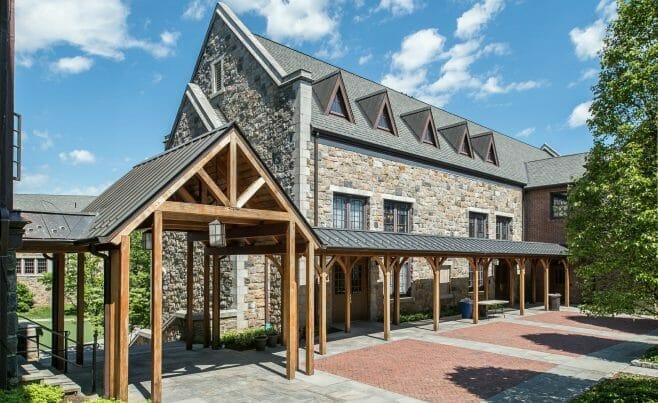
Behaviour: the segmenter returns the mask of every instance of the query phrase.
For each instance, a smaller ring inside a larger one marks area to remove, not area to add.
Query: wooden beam
[[[440,270],[434,268],[433,273],[433,331],[439,331],[440,307]]]
[[[186,277],[186,292],[187,296],[186,307],[186,350],[192,350],[193,346],[194,316],[194,261],[194,242],[187,240],[186,261],[186,266],[187,270]]]
[[[548,311],[549,307],[548,295],[549,293],[549,267],[550,261],[547,259],[540,259],[540,262],[543,268],[544,272],[544,307],[545,311]]]
[[[401,267],[400,263],[396,259],[393,264],[394,296],[393,322],[396,326],[400,324],[400,277],[399,279]],[[386,284],[387,290],[390,284]]]
[[[287,227],[287,223],[278,223],[274,224],[265,224],[249,226],[241,226],[233,228],[227,228],[226,233],[226,238],[230,240],[233,239],[255,238],[273,236],[282,236],[286,234]],[[208,235],[206,231],[205,235],[207,240]]]
[[[130,257],[131,241],[130,236],[125,235],[121,237],[120,251],[118,251],[119,259],[118,282],[117,293],[118,299],[116,305],[116,320],[117,332],[116,361],[115,365],[116,371],[115,379],[116,385],[116,394],[118,399],[124,401],[128,401],[129,347],[130,338],[129,317],[129,300],[130,292],[129,288],[130,272]]]
[[[218,350],[220,346],[220,275],[220,256],[213,256],[213,271],[212,275],[213,279],[212,324],[212,349]]]
[[[238,208],[242,208],[255,194],[265,183],[265,179],[263,177],[259,177],[241,194],[237,200],[236,207]]]
[[[390,295],[389,288],[391,267],[392,265],[392,260],[390,256],[385,256],[384,261],[382,267],[384,279],[383,289],[384,297],[384,304],[383,308],[384,310],[383,314],[384,318],[384,340],[389,340],[390,336]]]
[[[297,304],[297,288],[295,270],[295,262],[296,258],[295,245],[295,224],[292,220],[289,225],[285,240],[286,248],[283,265],[284,269],[284,284],[288,297],[288,308],[286,312],[286,331],[287,335],[286,356],[286,369],[287,379],[291,380],[295,378],[295,374],[297,367],[298,341],[298,324],[297,317],[298,313]]]
[[[345,333],[351,333],[351,305],[352,299],[351,295],[352,285],[352,267],[349,263],[349,258],[344,258],[348,261],[346,262],[343,261],[342,266],[344,267],[345,301],[345,310],[344,315],[345,319],[344,328]]]
[[[523,316],[525,312],[525,271],[526,259],[516,259],[517,265],[519,269],[519,305],[520,315]]]
[[[531,300],[533,304],[537,302],[536,293],[536,285],[537,279],[536,266],[535,262],[531,259],[530,258],[531,276],[531,282],[532,280],[531,289],[532,294],[531,296]]]
[[[319,302],[320,306],[319,315],[320,315],[319,322],[319,352],[321,355],[325,355],[327,351],[327,283],[329,270],[327,265],[326,256],[320,255]]]
[[[162,228],[163,215],[161,211],[154,211],[153,216],[152,241],[152,264],[151,289],[151,355],[152,359],[151,366],[151,401],[154,403],[161,403],[162,399],[162,238],[163,226]]]
[[[204,312],[203,321],[204,343],[204,348],[208,348],[210,345],[210,277],[210,256],[204,254],[203,261],[203,265],[204,269],[203,274],[203,308]]]
[[[85,291],[85,253],[78,253],[77,257],[76,290],[77,293],[76,298],[76,363],[79,365],[83,365],[84,361],[84,317],[85,299],[84,295]]]
[[[205,248],[205,254],[224,256],[243,255],[267,255],[280,254],[285,252],[286,248],[285,244],[278,244],[274,245],[257,245],[235,246],[229,246],[220,248],[208,247]],[[306,248],[307,244],[300,243],[295,247],[302,250]]]
[[[314,272],[315,259],[314,252],[316,246],[310,243],[306,252],[306,355],[305,359],[306,363],[306,375],[313,375],[314,371],[315,321],[315,270]]]
[[[570,306],[570,268],[568,263],[566,259],[563,259],[562,262],[563,267],[565,271],[564,273],[565,283],[564,296],[565,306],[568,307]]]
[[[236,136],[232,136],[231,142],[229,145],[229,155],[227,163],[228,163],[227,171],[228,175],[228,179],[227,181],[228,185],[229,201],[229,206],[236,206],[237,202],[237,159],[237,151]]]
[[[53,268],[54,268],[52,289],[52,326],[54,331],[59,333],[52,333],[51,342],[52,348],[58,356],[62,357],[66,355],[64,348],[64,336],[63,334],[65,330],[64,321],[65,287],[65,263],[66,255],[62,253],[54,254]],[[61,371],[64,371],[64,362],[62,358],[52,356],[52,366]]]
[[[183,186],[177,190],[177,193],[185,202],[190,203],[198,203],[194,196],[191,195],[187,189]]]
[[[244,208],[238,209],[222,206],[207,205],[167,201],[161,204],[161,211],[165,213],[165,217],[169,219],[192,220],[196,221],[200,220],[209,222],[216,218],[223,219],[249,220],[262,221],[289,221],[291,217],[290,213],[282,211],[261,210]]]
[[[479,263],[479,259],[475,257],[472,257],[468,259],[470,265],[473,272],[473,279],[472,283],[473,287],[473,311],[472,315],[474,324],[478,324],[479,314],[479,269],[478,267]]]
[[[109,252],[109,267],[104,267],[105,272],[104,281],[105,302],[104,307],[104,377],[103,386],[104,384],[104,396],[109,399],[114,399],[117,397],[115,389],[115,377],[116,373],[115,368],[116,330],[115,301],[114,294],[115,282],[114,275],[118,270],[118,259],[112,255],[116,252],[114,250]]]
[[[230,203],[228,198],[204,168],[201,168],[196,174],[197,176],[202,182],[207,190],[215,200],[223,204],[224,206],[229,207]],[[206,204],[205,202],[202,204]]]

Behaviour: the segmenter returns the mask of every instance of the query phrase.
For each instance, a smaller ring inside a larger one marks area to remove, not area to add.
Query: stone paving
[[[163,399],[168,402],[333,401],[410,402],[417,399],[450,402],[486,400],[496,402],[523,401],[567,401],[601,379],[619,372],[629,372],[658,377],[658,370],[629,366],[630,361],[652,345],[658,344],[658,321],[616,320],[594,321],[579,314],[575,308],[562,308],[561,312],[545,312],[539,307],[528,309],[522,318],[517,311],[508,310],[504,318],[498,316],[475,325],[469,320],[454,318],[441,323],[439,332],[432,331],[431,320],[392,326],[391,341],[383,341],[382,323],[354,322],[349,336],[341,332],[329,334],[328,355],[316,355],[316,374],[309,377],[298,371],[295,381],[285,380],[285,351],[280,348],[265,352],[204,349],[196,345],[193,351],[186,351],[183,343],[166,343],[163,355]],[[129,401],[142,401],[148,399],[150,363],[148,347],[131,348]],[[542,333],[555,334],[562,341],[550,348],[535,336]],[[586,348],[581,342],[585,336],[606,341],[594,348]],[[502,343],[496,333],[503,333],[502,339],[531,341],[540,347],[520,343]],[[300,368],[304,368],[304,350],[300,349]],[[80,373],[81,380],[89,374]]]

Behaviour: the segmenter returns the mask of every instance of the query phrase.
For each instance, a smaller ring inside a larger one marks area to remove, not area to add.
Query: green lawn
[[[658,378],[621,373],[612,378],[602,381],[571,401],[573,403],[615,402],[658,403]]]
[[[50,328],[52,327],[51,316],[52,311],[50,306],[42,306],[40,307],[36,307],[29,311],[30,312],[19,314],[46,327]],[[76,333],[77,319],[71,306],[67,306],[65,309],[65,330],[70,331],[69,338],[77,341]],[[89,343],[93,342],[93,329],[90,323],[85,320],[84,329],[84,342]],[[43,334],[40,338],[40,341],[45,348],[50,348],[51,340],[51,333],[45,329],[44,330]],[[102,338],[102,330],[97,337]]]

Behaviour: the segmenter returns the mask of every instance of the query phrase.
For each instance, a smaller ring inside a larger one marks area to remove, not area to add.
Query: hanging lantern
[[[226,242],[225,225],[217,219],[209,223],[209,243],[211,247],[226,247]]]
[[[142,234],[142,248],[146,250],[152,250],[153,245],[152,240],[152,233],[149,229],[148,231],[144,231]]]

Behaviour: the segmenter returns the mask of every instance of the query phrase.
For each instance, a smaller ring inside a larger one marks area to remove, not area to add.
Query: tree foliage
[[[656,304],[658,300],[658,119],[658,8],[655,0],[618,1],[618,17],[610,23],[601,56],[601,70],[598,82],[593,88],[594,96],[588,125],[593,135],[594,144],[585,164],[586,172],[569,192],[569,208],[567,224],[567,236],[572,261],[576,264],[585,310],[595,314],[645,313],[656,315]]]

